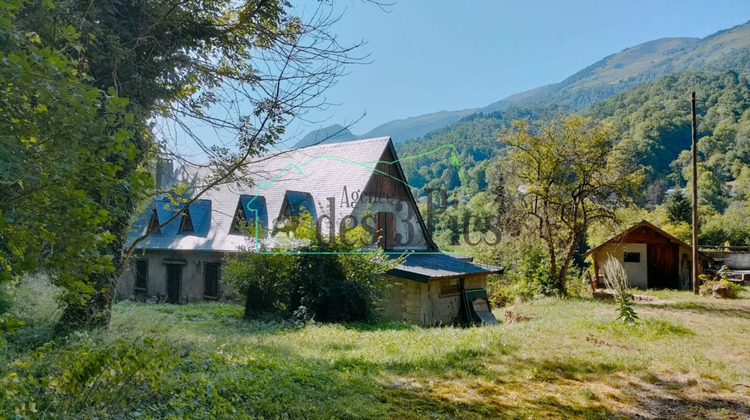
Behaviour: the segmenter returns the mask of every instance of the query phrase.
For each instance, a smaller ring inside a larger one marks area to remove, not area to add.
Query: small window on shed
[[[641,260],[641,256],[640,252],[624,252],[623,259],[624,262],[628,263],[639,263]]]
[[[219,298],[219,263],[211,262],[205,264],[204,273],[205,287],[204,292],[204,296],[210,298]]]
[[[136,261],[136,273],[135,290],[143,291],[147,290],[148,274],[148,260],[144,259],[140,259]]]
[[[440,293],[440,297],[452,296],[460,294],[460,279],[451,279],[449,280],[444,280],[441,285]]]

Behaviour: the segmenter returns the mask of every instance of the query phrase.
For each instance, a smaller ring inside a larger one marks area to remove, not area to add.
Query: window
[[[378,237],[378,246],[386,250],[392,249],[394,244],[395,232],[395,218],[393,213],[387,212],[378,212],[376,219],[376,229]]]
[[[144,259],[140,259],[136,261],[136,269],[135,290],[143,291],[147,290],[148,276],[148,260]]]
[[[635,263],[639,263],[640,261],[640,252],[624,252],[623,259],[624,262]]]
[[[444,280],[441,285],[440,293],[440,297],[452,296],[460,294],[460,279],[451,279],[449,280]]]
[[[245,212],[241,202],[240,202],[237,207],[233,221],[230,233],[241,233],[241,228],[247,225],[246,219],[247,220]]]
[[[205,297],[215,298],[219,298],[219,263],[209,262],[210,263],[205,263],[204,274],[205,287],[204,292]]]
[[[158,231],[158,228],[160,224],[156,208],[154,207],[151,212],[151,216],[147,232],[150,234],[155,232]]]
[[[188,207],[183,214],[179,230],[180,233],[185,232],[194,232],[194,229],[192,220],[189,209]]]

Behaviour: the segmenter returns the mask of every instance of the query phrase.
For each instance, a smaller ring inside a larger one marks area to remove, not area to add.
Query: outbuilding
[[[605,261],[611,256],[616,258],[623,266],[628,276],[630,287],[644,289],[650,288],[690,290],[692,283],[692,246],[668,233],[647,221],[642,221],[584,253],[584,257],[591,257],[594,265],[594,283],[595,287],[603,286],[603,276],[607,274],[601,271]],[[700,253],[699,271],[709,259]]]

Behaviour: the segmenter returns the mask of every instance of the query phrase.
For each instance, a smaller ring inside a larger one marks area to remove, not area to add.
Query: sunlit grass
[[[722,300],[694,296],[687,292],[648,292],[660,299],[657,303],[637,303],[635,307],[642,321],[634,327],[617,322],[614,303],[581,299],[545,299],[514,305],[513,312],[530,317],[528,321],[486,328],[423,328],[403,323],[335,325],[311,324],[301,329],[285,323],[245,321],[239,305],[210,303],[179,306],[125,302],[116,304],[110,329],[93,334],[104,343],[118,338],[133,340],[146,336],[160,339],[178,360],[157,390],[143,390],[149,401],[124,400],[121,415],[135,412],[157,416],[209,416],[229,413],[239,417],[340,418],[440,418],[567,417],[606,418],[614,416],[724,416],[728,413],[748,415],[748,396],[739,384],[750,385],[750,355],[748,347],[750,299]],[[502,320],[502,308],[496,315]]]

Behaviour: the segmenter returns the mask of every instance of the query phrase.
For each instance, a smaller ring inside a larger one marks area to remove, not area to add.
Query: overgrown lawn
[[[177,305],[118,303],[109,330],[89,333],[55,331],[53,303],[37,290],[27,288],[27,304],[20,312],[28,324],[7,337],[1,353],[5,416],[17,409],[19,414],[44,417],[217,417],[228,416],[269,418],[518,418],[550,416],[605,418],[624,416],[733,418],[750,416],[750,299],[722,300],[695,296],[686,292],[647,292],[660,300],[635,305],[642,322],[634,327],[615,322],[615,303],[581,299],[548,299],[516,304],[512,311],[525,321],[488,328],[423,328],[401,323],[297,326],[243,321],[241,306],[215,303]]]

